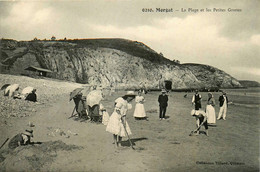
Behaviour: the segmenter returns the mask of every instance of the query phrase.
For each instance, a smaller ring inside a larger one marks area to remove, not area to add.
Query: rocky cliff
[[[223,87],[241,87],[240,83],[236,79],[222,71],[211,66],[196,64],[179,64],[165,58],[144,44],[140,42],[121,39],[96,39],[74,40],[46,41],[19,41],[2,39],[0,44],[1,54],[0,61],[1,73],[26,74],[25,68],[31,65],[48,69],[54,72],[50,76],[50,77],[83,83],[107,86],[111,86],[121,88],[138,88],[142,87],[153,88],[159,88],[163,85],[165,81],[171,81],[173,89]]]

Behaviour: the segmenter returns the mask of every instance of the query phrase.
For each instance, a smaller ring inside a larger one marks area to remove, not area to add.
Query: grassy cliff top
[[[51,46],[56,47],[65,47],[72,46],[75,48],[90,48],[94,49],[101,48],[107,48],[119,50],[131,55],[138,57],[143,58],[155,63],[166,64],[172,64],[177,65],[179,64],[166,58],[161,55],[143,43],[141,42],[124,39],[118,38],[100,38],[98,39],[79,39],[57,40],[41,40],[23,41],[19,41],[8,39],[1,39],[0,42],[0,47],[5,50],[13,50],[18,47],[28,47],[28,48],[32,47],[36,48],[36,47],[40,48],[41,47]]]

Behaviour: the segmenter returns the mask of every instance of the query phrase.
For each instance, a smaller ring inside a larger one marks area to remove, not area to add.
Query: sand
[[[143,96],[147,99],[144,105],[149,121],[136,121],[133,117],[134,107],[128,112],[127,119],[133,134],[130,136],[136,150],[131,149],[127,138],[123,138],[122,147],[117,148],[112,144],[113,140],[111,134],[105,131],[106,126],[75,118],[68,119],[73,111],[74,103],[69,101],[69,91],[82,86],[78,84],[42,79],[36,79],[5,75],[0,75],[1,83],[19,82],[23,87],[30,86],[36,87],[39,99],[39,104],[32,103],[24,104],[23,100],[7,100],[0,95],[1,100],[9,101],[8,104],[1,104],[3,110],[0,113],[2,118],[0,128],[1,134],[0,143],[4,142],[6,138],[10,138],[28,128],[29,121],[35,123],[33,141],[43,142],[42,144],[16,148],[12,153],[7,150],[7,143],[1,150],[0,171],[114,171],[155,171],[234,171],[259,171],[259,103],[254,103],[259,100],[258,94],[253,94],[236,96],[234,90],[225,90],[233,103],[240,103],[241,105],[232,104],[228,107],[227,120],[219,120],[216,127],[209,127],[209,138],[203,132],[203,126],[199,136],[189,136],[190,132],[195,129],[195,119],[190,116],[190,112],[193,107],[191,103],[192,93],[188,93],[187,99],[183,97],[184,93],[170,92],[169,97],[169,106],[167,110],[167,119],[159,122],[157,98],[160,92],[151,92]],[[120,91],[106,97],[102,102],[110,115],[113,110],[114,100],[125,93]],[[29,114],[23,117],[6,115],[7,111],[16,114],[16,111]],[[202,105],[205,109],[207,93],[202,93],[203,100]],[[20,106],[25,106],[36,110],[28,112]],[[10,111],[10,103],[18,107]],[[243,105],[252,104],[251,99],[256,106],[248,107]],[[220,93],[214,93],[216,103]],[[218,104],[215,108],[217,116],[219,110]]]

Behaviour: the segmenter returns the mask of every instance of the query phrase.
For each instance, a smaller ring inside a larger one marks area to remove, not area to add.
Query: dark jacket
[[[223,95],[219,97],[219,106],[222,107],[224,103],[224,99],[225,100]],[[225,96],[226,98],[226,102],[228,106],[228,98],[229,97]]]
[[[163,107],[167,107],[168,105],[168,96],[166,95],[161,95],[163,94],[159,95],[158,99],[159,105],[159,106]]]
[[[35,93],[29,93],[25,100],[36,102],[37,101],[37,97]]]
[[[199,94],[195,94],[194,97],[195,101],[193,102],[196,104],[201,104],[201,95]]]

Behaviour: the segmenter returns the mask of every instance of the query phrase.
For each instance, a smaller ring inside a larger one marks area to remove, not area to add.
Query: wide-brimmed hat
[[[168,92],[164,89],[163,88],[161,92],[163,93],[165,93]]]
[[[124,95],[130,97],[135,97],[136,96],[134,92],[135,91],[126,91],[128,92]]]
[[[26,129],[25,132],[22,133],[28,136],[33,137],[33,130],[31,129]]]

